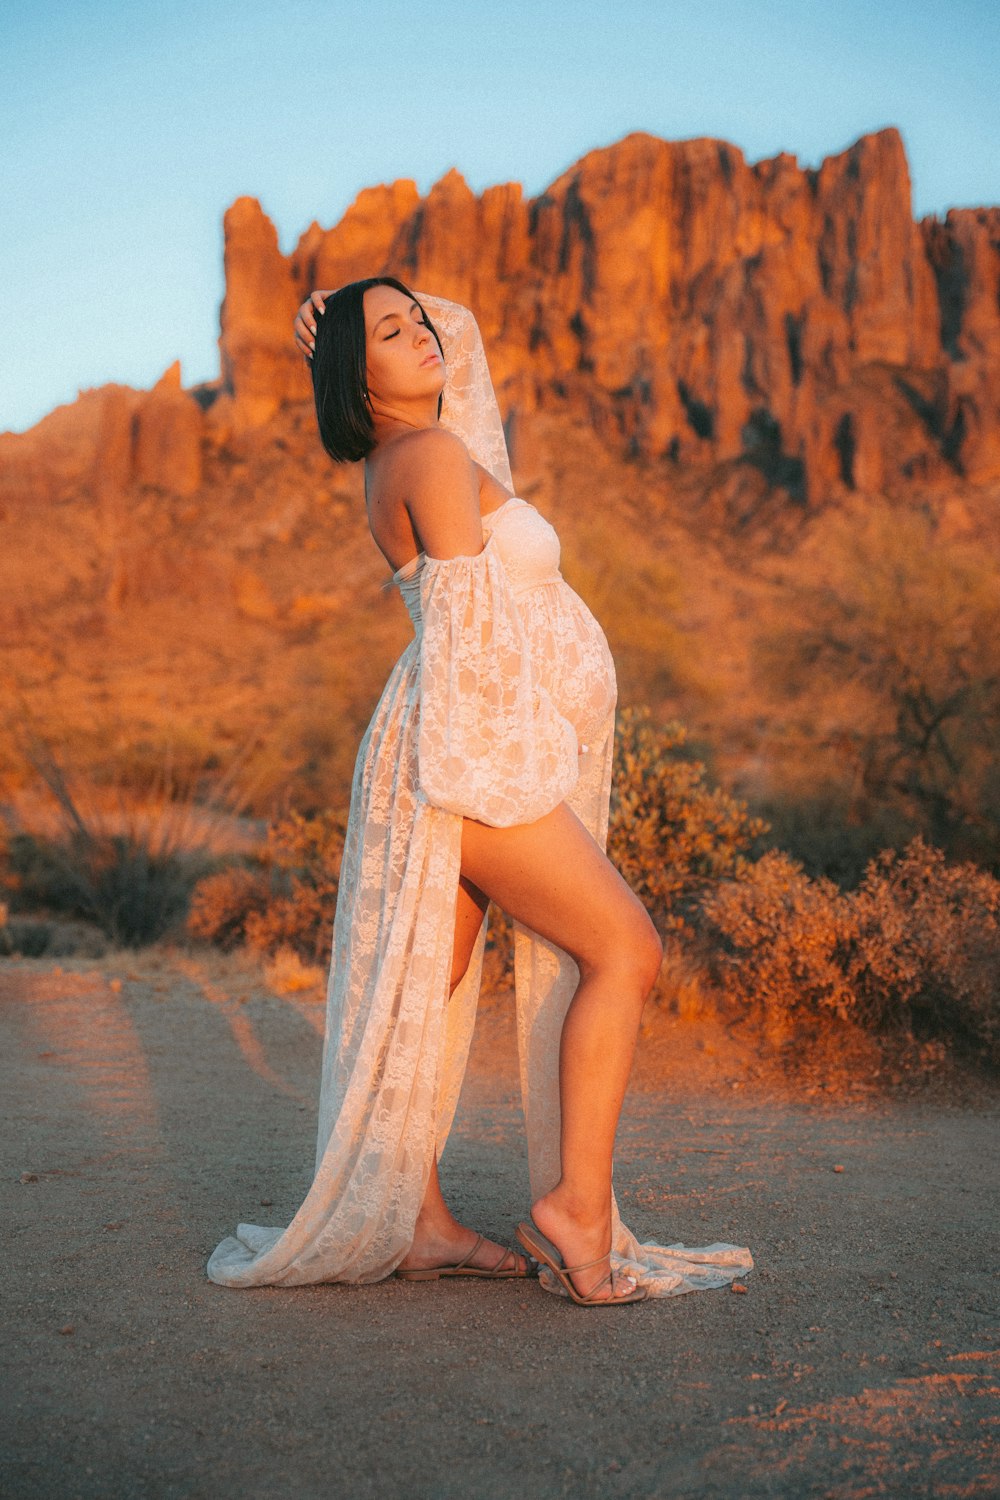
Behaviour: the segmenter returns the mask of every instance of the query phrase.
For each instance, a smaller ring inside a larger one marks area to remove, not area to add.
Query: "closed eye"
[[[387,341],[398,334],[401,331],[397,328],[394,332],[387,335],[383,341]],[[417,321],[424,326],[429,328],[430,326],[426,319],[418,319]]]

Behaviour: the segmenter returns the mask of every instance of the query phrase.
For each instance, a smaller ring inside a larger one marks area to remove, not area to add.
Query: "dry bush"
[[[954,857],[995,862],[1000,820],[1000,783],[995,750],[1000,732],[1000,572],[995,553],[977,543],[941,536],[932,514],[869,497],[840,506],[817,519],[805,543],[790,561],[781,561],[782,607],[761,630],[756,645],[757,670],[780,704],[786,746],[795,742],[798,786],[810,790],[803,766],[808,765],[814,786],[833,777],[850,793],[846,821],[860,828],[888,815]]]
[[[924,1035],[962,1035],[994,1056],[1000,1053],[1000,882],[970,863],[949,864],[942,852],[916,837],[900,855],[888,849],[871,862],[853,899],[858,934],[850,972],[861,1017],[878,1028],[905,1026]]]
[[[216,774],[213,787],[206,767],[188,767],[182,776],[168,760],[147,768],[144,781],[132,765],[120,780],[106,778],[100,783],[62,767],[51,748],[36,737],[29,739],[23,754],[50,799],[27,815],[12,814],[22,825],[30,818],[34,827],[18,826],[8,839],[5,877],[13,898],[22,909],[36,908],[91,920],[117,946],[136,947],[155,941],[183,919],[193,887],[216,862],[221,829],[231,824],[240,800],[230,779]]]
[[[251,916],[265,912],[273,897],[272,881],[268,873],[261,869],[241,865],[229,867],[201,879],[192,892],[187,919],[187,930],[193,936],[228,951],[246,942],[246,923]]]
[[[720,881],[740,877],[748,869],[748,854],[769,825],[749,815],[744,803],[707,784],[705,765],[678,754],[687,741],[687,729],[675,721],[659,729],[651,721],[647,709],[624,709],[619,716],[608,840],[609,856],[648,909],[661,934],[685,930],[702,894]]]
[[[759,1016],[769,1040],[777,1044],[804,1021],[832,1014],[844,1021],[852,1016],[856,1000],[847,969],[857,929],[851,901],[828,878],[810,879],[797,861],[781,851],[771,850],[739,877],[704,895],[701,911],[708,935],[722,939],[713,964],[729,998]]]
[[[816,1023],[830,1017],[862,1025],[884,1036],[911,1034],[948,1040],[964,1037],[995,1057],[1000,1043],[1000,882],[970,864],[948,864],[943,854],[917,838],[900,855],[889,849],[872,860],[857,891],[844,893],[826,878],[810,879],[797,861],[778,851],[769,851],[738,880],[725,883],[702,899],[702,943],[715,946],[710,962],[730,999],[758,1017],[772,1042],[795,1034],[804,1040]]]
[[[346,825],[343,816],[328,811],[308,817],[292,810],[271,825],[257,867],[233,866],[200,880],[192,896],[187,930],[194,936],[227,949],[244,942],[251,948],[271,956],[288,949],[305,961],[328,960]]]
[[[320,965],[304,963],[297,951],[286,946],[279,947],[265,967],[264,974],[265,980],[273,992],[280,995],[304,993],[320,995],[327,977],[327,970]]]
[[[292,811],[271,826],[263,859],[273,873],[274,893],[264,909],[249,912],[244,923],[248,946],[272,955],[287,947],[307,961],[328,960],[347,821],[339,813],[325,812],[308,817]]]

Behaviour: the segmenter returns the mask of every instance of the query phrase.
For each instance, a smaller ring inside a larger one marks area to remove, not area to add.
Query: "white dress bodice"
[[[485,543],[499,554],[530,645],[533,666],[559,712],[573,725],[581,745],[587,745],[599,732],[616,705],[617,689],[614,662],[604,632],[584,602],[566,582],[560,570],[561,548],[556,530],[532,504],[515,495],[482,518]],[[419,640],[421,633],[421,576],[427,557],[422,552],[394,574]]]

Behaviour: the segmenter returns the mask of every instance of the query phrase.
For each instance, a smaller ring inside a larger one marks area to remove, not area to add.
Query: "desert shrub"
[[[51,924],[44,922],[25,922],[11,921],[8,905],[0,901],[0,956],[20,955],[27,957],[36,957],[41,956],[49,951],[52,935]]]
[[[243,923],[248,946],[273,956],[282,948],[291,949],[304,960],[328,959],[346,827],[342,814],[328,811],[307,817],[294,811],[282,817],[270,828],[263,858],[272,875],[272,894],[266,905],[248,912]]]
[[[10,859],[20,900],[93,921],[116,946],[137,947],[155,941],[172,927],[185,913],[192,889],[212,861],[203,851],[171,845],[169,828],[146,827],[111,833],[86,825],[59,838],[42,835],[20,835],[11,841]]]
[[[625,709],[620,713],[614,767],[607,853],[648,909],[661,934],[685,931],[703,893],[721,881],[740,877],[748,867],[748,857],[756,841],[767,831],[767,823],[749,815],[745,804],[721,789],[708,786],[706,767],[699,761],[685,758],[682,752],[687,740],[686,728],[675,721],[661,728],[654,725],[646,709]]]
[[[228,951],[246,942],[246,923],[251,916],[265,912],[274,895],[272,880],[265,870],[244,865],[233,865],[202,878],[192,892],[187,919],[187,930],[193,936]]]
[[[770,824],[767,847],[784,851],[801,864],[809,877],[826,876],[846,890],[858,885],[869,862],[886,848],[902,849],[918,830],[896,808],[881,806],[872,808],[869,816],[860,821],[852,812],[849,790],[837,785],[835,779],[813,792],[786,793],[765,797],[755,803],[755,811]]]
[[[763,682],[777,693],[787,741],[798,740],[796,779],[802,784],[802,761],[813,765],[812,784],[835,777],[849,796],[854,826],[862,826],[888,814],[953,857],[994,863],[1000,829],[1000,785],[996,753],[1000,719],[1000,578],[995,551],[972,541],[942,536],[933,513],[863,496],[819,516],[785,573],[777,606],[759,630],[754,657]]]
[[[775,1042],[804,1021],[832,1014],[845,1021],[854,1013],[856,996],[847,970],[856,933],[856,917],[850,900],[827,878],[809,879],[800,863],[780,851],[771,850],[740,873],[740,878],[727,881],[703,896],[701,909],[704,934],[715,936],[714,967],[730,999],[755,1014]]]
[[[854,897],[857,932],[850,970],[860,1016],[875,1027],[906,1026],[924,1035],[962,1035],[994,1055],[1000,1051],[1000,882],[971,863],[949,863],[942,852],[916,837],[900,855],[889,849],[872,860]]]
[[[11,827],[4,858],[4,879],[13,902],[21,910],[42,907],[49,913],[92,921],[116,946],[137,947],[156,940],[181,921],[195,883],[216,864],[219,833],[230,825],[239,800],[230,777],[218,775],[212,788],[209,768],[187,769],[182,777],[169,754],[142,779],[133,765],[118,779],[68,771],[39,735],[25,731],[21,752],[24,763],[47,798],[29,804],[30,811],[7,810]]]
[[[759,1019],[773,1040],[796,1032],[805,1038],[811,1025],[827,1017],[858,1023],[882,1035],[912,1033],[951,1041],[963,1036],[994,1057],[1000,1046],[1000,882],[971,864],[953,864],[917,836],[900,855],[889,849],[870,861],[858,890],[844,893],[828,878],[809,879],[799,863],[780,851],[769,851],[737,879],[706,893],[701,906],[701,935],[716,975],[730,999]]]

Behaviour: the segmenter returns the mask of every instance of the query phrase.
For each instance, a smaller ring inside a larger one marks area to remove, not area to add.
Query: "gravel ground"
[[[237,1291],[215,1287],[203,1274],[207,1254],[240,1220],[287,1224],[310,1182],[323,1009],[313,993],[272,994],[246,961],[155,950],[99,960],[7,960],[0,968],[6,1359],[1,1492],[8,1497],[277,1497],[290,1500],[416,1497],[746,1497],[996,1496],[1000,1494],[995,1212],[997,1091],[972,1079],[906,1099],[864,1089],[805,1095],[782,1084],[713,1023],[656,1016],[646,1030],[620,1134],[617,1177],[624,1216],[641,1236],[698,1245],[720,1239],[751,1246],[757,1264],[740,1294],[727,1289],[606,1311],[579,1309],[529,1283],[441,1283]],[[447,1193],[465,1220],[504,1240],[528,1203],[509,1005],[496,998],[484,1004],[459,1118],[441,1169]]]

